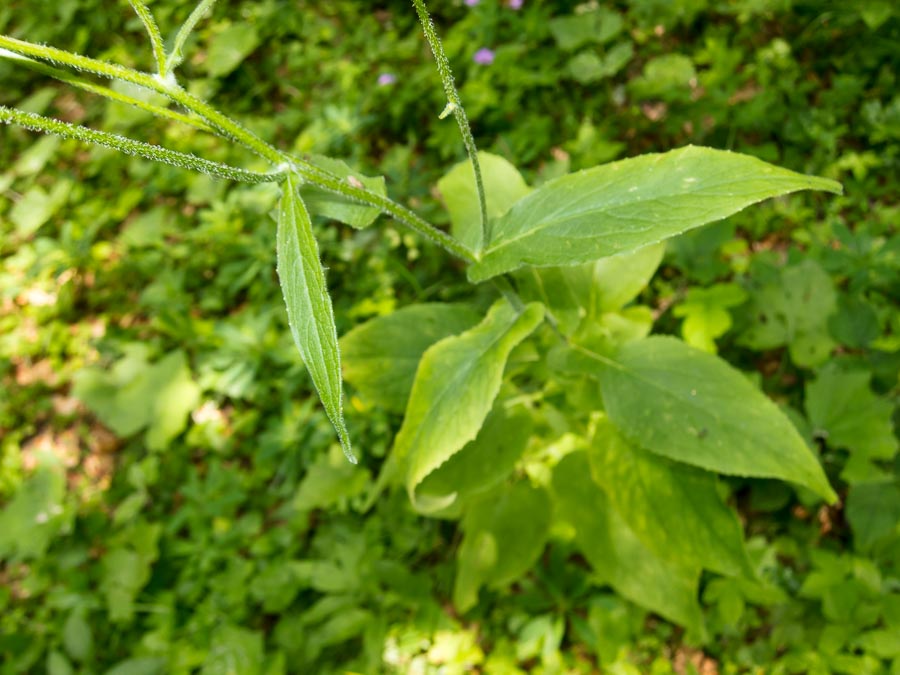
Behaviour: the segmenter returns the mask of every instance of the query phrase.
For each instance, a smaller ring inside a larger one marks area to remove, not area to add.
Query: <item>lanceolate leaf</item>
[[[411,498],[417,506],[432,509],[443,506],[434,504],[419,504],[415,490],[425,477],[444,463],[477,435],[488,414],[499,391],[507,358],[511,350],[534,330],[543,318],[543,307],[537,303],[530,304],[519,314],[505,299],[496,303],[479,325],[460,335],[444,339],[428,349],[420,361],[403,424],[396,438],[394,452],[399,461],[405,461],[407,468],[406,485]]]
[[[697,600],[700,568],[690,570],[663,560],[644,545],[613,509],[600,486],[593,482],[586,453],[578,451],[567,456],[554,468],[552,481],[554,502],[561,517],[575,527],[575,541],[600,578],[611,585],[615,590],[628,599],[667,618],[703,634],[702,618]]]
[[[465,331],[479,322],[480,315],[466,306],[456,304],[426,303],[403,308],[389,315],[373,319],[346,333],[340,340],[344,378],[359,390],[366,399],[394,412],[401,412],[405,410],[419,361],[427,348],[442,339]]]
[[[666,459],[629,445],[605,417],[596,426],[588,452],[593,478],[604,490],[616,510],[643,544],[663,559],[691,570],[701,567],[725,574],[755,576],[744,546],[740,524],[735,513],[724,505],[717,492],[715,476],[705,471]]]
[[[714,355],[692,348],[680,340],[658,336],[625,344],[613,358],[599,360],[601,389],[606,410],[613,423],[629,441],[654,453],[723,474],[784,479],[808,487],[832,503],[837,498],[816,458],[786,416],[742,374]]]
[[[523,266],[555,266],[576,264],[640,248],[725,217],[764,199],[805,189],[816,189],[840,192],[840,185],[834,181],[800,174],[768,164],[756,158],[720,150],[690,146],[667,153],[643,155],[568,175],[549,182],[524,197],[492,225],[492,238],[480,261],[468,269],[469,279],[478,282]]]
[[[340,356],[332,306],[326,287],[324,271],[320,262],[318,248],[312,229],[310,217],[298,192],[298,179],[291,175],[284,183],[278,213],[277,246],[277,269],[286,305],[291,332],[327,414],[338,433],[344,453],[352,463],[356,463],[343,419]]]

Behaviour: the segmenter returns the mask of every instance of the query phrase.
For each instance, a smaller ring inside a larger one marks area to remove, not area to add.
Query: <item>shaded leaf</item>
[[[420,508],[441,508],[437,505],[420,503],[416,497],[416,490],[421,481],[476,437],[499,391],[507,358],[511,350],[534,330],[543,318],[543,307],[535,302],[518,314],[504,299],[496,303],[479,325],[457,336],[445,338],[428,349],[420,361],[403,424],[395,440],[394,454],[401,461],[407,461],[406,483],[411,499]]]
[[[246,22],[239,22],[231,25],[213,37],[209,44],[206,61],[207,72],[213,77],[222,77],[229,74],[251,53],[259,46],[259,36],[255,26]]]
[[[892,479],[854,484],[849,488],[846,503],[846,516],[853,531],[856,550],[867,552],[880,540],[893,534],[900,534],[900,486]]]
[[[830,180],[798,174],[766,163],[752,157],[724,151],[690,146],[667,153],[643,155],[568,175],[544,184],[519,201],[503,216],[493,223],[493,235],[481,259],[467,270],[470,280],[478,282],[526,265],[539,266],[571,265],[637,249],[733,214],[747,206],[768,198],[804,189],[818,189],[840,192],[840,185]]]
[[[805,485],[832,503],[836,498],[818,461],[788,418],[744,376],[718,357],[692,348],[679,340],[667,337],[652,337],[625,344],[612,359],[598,361],[604,404],[612,422],[629,441],[656,454],[709,470],[731,475],[777,478]]]
[[[746,575],[753,578],[754,573],[745,549],[740,524],[735,513],[723,504],[717,492],[715,476],[707,472],[657,456],[628,444],[606,418],[597,423],[588,451],[593,479],[604,490],[612,505],[642,543],[662,559],[691,570],[702,567],[728,575]]]
[[[815,435],[823,438],[831,448],[850,450],[851,456],[842,475],[850,483],[877,477],[877,469],[870,466],[871,460],[892,460],[898,449],[898,441],[894,434],[893,421],[894,404],[890,401],[873,393],[869,386],[870,374],[864,371],[850,372],[840,372],[832,368],[823,370],[817,379],[806,385],[805,406]]]
[[[278,212],[277,247],[277,269],[285,302],[292,335],[328,416],[338,433],[342,448],[349,461],[356,463],[343,419],[340,356],[331,300],[326,287],[324,271],[319,259],[318,246],[313,234],[309,215],[297,190],[297,177],[289,176],[284,184]]]
[[[492,487],[507,477],[524,450],[533,429],[532,418],[528,411],[520,406],[510,410],[502,402],[495,405],[475,439],[467,444],[462,449],[424,479],[418,491],[424,500],[444,503],[453,501],[451,495],[456,495],[454,504]]]
[[[454,606],[462,613],[476,605],[480,586],[501,587],[516,580],[531,567],[544,548],[551,520],[551,503],[545,490],[533,487],[527,482],[521,481],[511,485],[505,485],[477,499],[468,506],[462,522],[464,537],[457,555],[457,572],[453,595]]]
[[[552,481],[554,502],[562,518],[575,527],[575,541],[599,577],[626,598],[668,619],[702,633],[702,618],[697,600],[700,569],[689,570],[662,560],[644,545],[612,508],[602,489],[593,481],[586,453],[578,451],[567,456],[554,468]]]
[[[427,348],[443,338],[463,332],[478,323],[480,317],[471,309],[462,305],[431,303],[405,307],[389,315],[375,318],[353,329],[340,339],[344,378],[359,390],[365,399],[397,413],[405,410],[419,361]]]

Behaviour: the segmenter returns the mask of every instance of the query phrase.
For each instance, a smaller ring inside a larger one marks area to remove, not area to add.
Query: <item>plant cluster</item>
[[[443,44],[422,2],[413,3],[444,84],[440,98],[409,94],[437,81],[423,62],[412,9],[389,6],[368,16],[397,47],[365,53],[337,28],[360,18],[353,3],[289,12],[276,1],[248,4],[242,21],[198,21],[213,8],[207,0],[188,13],[171,3],[130,1],[136,17],[125,29],[150,35],[152,72],[137,71],[129,39],[101,43],[103,61],[75,54],[116,17],[83,1],[49,9],[63,26],[90,15],[71,52],[44,46],[40,19],[0,14],[3,31],[34,38],[0,37],[0,77],[15,83],[23,68],[109,100],[103,108],[47,83],[24,100],[0,100],[0,120],[51,134],[38,141],[7,129],[9,168],[0,183],[12,198],[3,216],[3,373],[0,539],[3,672],[22,672],[44,662],[50,672],[267,672],[481,668],[486,672],[683,671],[713,658],[731,672],[761,667],[782,672],[884,672],[900,667],[896,438],[898,233],[881,168],[897,167],[896,96],[876,54],[898,29],[890,6],[829,16],[830,29],[851,36],[844,71],[819,73],[815,53],[802,64],[828,83],[822,112],[797,102],[810,93],[786,38],[753,44],[783,8],[748,4],[631,2],[625,11],[589,5],[551,10],[526,3],[472,2],[450,10]],[[847,181],[847,195],[816,203],[796,197],[696,230],[764,199],[807,189],[841,191],[837,182],[775,167],[753,156],[693,146],[594,166],[625,151],[696,141],[716,143],[724,129],[730,145]],[[417,168],[454,154],[448,118],[454,117],[469,158],[442,174]],[[598,126],[574,102],[591,89],[621,116]],[[292,71],[329,95],[311,111],[299,110]],[[217,90],[240,113],[241,123],[205,102]],[[556,92],[560,76],[580,88],[563,106]],[[733,46],[719,15],[742,26]],[[265,47],[284,35],[297,40],[269,55]],[[195,27],[207,46],[190,59]],[[181,26],[165,43],[156,24]],[[142,158],[85,149],[84,141]],[[347,462],[329,448],[335,429]],[[278,81],[260,84],[259,70],[279,73]],[[864,114],[864,133],[842,123]],[[182,87],[176,68],[200,77]],[[449,65],[465,74],[458,94]],[[355,392],[345,405],[341,376]]]

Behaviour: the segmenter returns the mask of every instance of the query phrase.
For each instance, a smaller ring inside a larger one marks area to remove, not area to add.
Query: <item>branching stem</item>
[[[162,75],[165,71],[166,61],[165,51],[163,45],[161,34],[157,24],[150,10],[142,0],[129,0],[130,4],[141,20],[148,34],[157,66],[157,72]]]

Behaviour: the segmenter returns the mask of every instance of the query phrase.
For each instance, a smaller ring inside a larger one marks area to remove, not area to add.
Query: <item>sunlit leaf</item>
[[[463,305],[435,303],[407,306],[389,315],[375,318],[355,328],[343,336],[340,341],[344,378],[359,390],[365,399],[392,411],[401,412],[405,409],[419,362],[426,349],[443,338],[463,332],[478,323],[480,317],[475,311]]]
[[[555,266],[576,264],[640,248],[725,217],[764,199],[805,189],[840,191],[840,185],[830,180],[799,174],[771,165],[753,157],[712,149],[690,146],[663,154],[649,154],[604,165],[562,177],[544,184],[519,201],[493,224],[493,235],[480,261],[469,268],[469,279],[477,282],[525,266]]]
[[[476,437],[499,391],[507,358],[511,350],[534,330],[543,318],[543,307],[536,303],[530,304],[519,314],[507,301],[501,300],[496,303],[479,325],[457,336],[447,338],[435,344],[426,351],[419,365],[403,424],[395,440],[394,453],[399,460],[407,462],[406,485],[411,498],[416,502],[416,489],[423,479]],[[419,502],[419,508],[427,506]]]
[[[624,344],[612,360],[598,361],[605,409],[614,424],[629,441],[656,454],[709,470],[732,475],[777,478],[805,485],[832,503],[837,498],[816,458],[787,417],[744,376],[718,357],[692,348],[679,340],[667,337],[652,337]]]
[[[356,463],[343,418],[340,356],[331,300],[326,287],[324,271],[319,259],[318,246],[314,237],[309,215],[297,190],[297,179],[291,175],[284,184],[278,212],[277,247],[277,267],[292,335],[328,416],[338,433],[344,453],[351,462]]]

